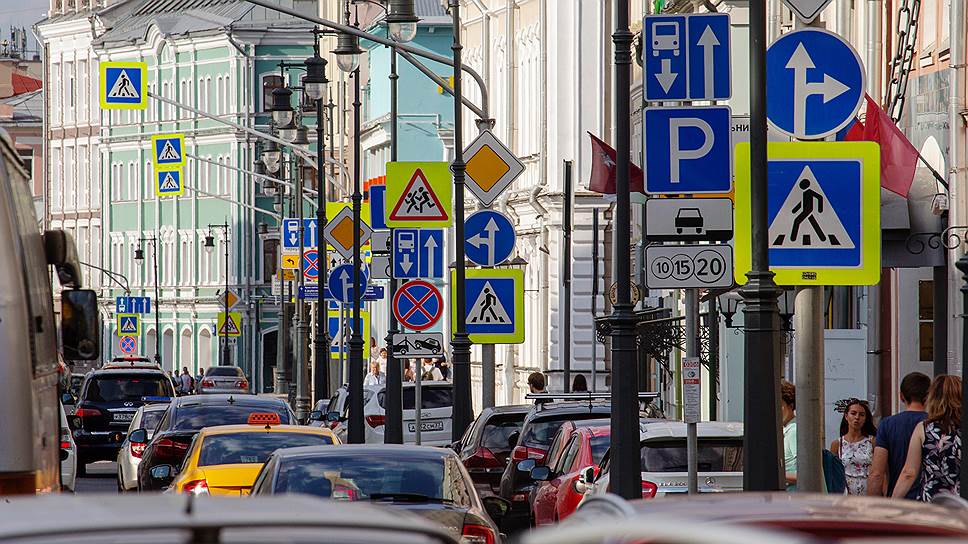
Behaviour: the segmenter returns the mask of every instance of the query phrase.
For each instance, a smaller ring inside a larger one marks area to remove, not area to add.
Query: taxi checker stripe
[[[406,297],[415,305],[402,318],[407,321],[412,314],[419,310],[429,320],[433,320],[433,316],[423,308],[422,304],[434,295],[433,291],[429,291],[418,301],[411,295],[409,291],[405,290],[402,295]]]

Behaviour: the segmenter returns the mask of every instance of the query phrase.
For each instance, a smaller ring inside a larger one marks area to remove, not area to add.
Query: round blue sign
[[[354,298],[354,267],[350,264],[342,264],[332,269],[329,276],[327,288],[332,297],[340,302],[347,304],[352,303]],[[360,270],[361,294],[365,292],[369,277],[368,268],[364,267]]]
[[[397,319],[404,328],[421,331],[431,327],[440,319],[443,309],[443,298],[439,290],[433,285],[423,280],[413,280],[401,286],[397,291],[393,301],[393,310]]]
[[[810,140],[821,139],[837,132],[853,122],[864,99],[865,77],[862,61],[851,45],[835,34],[818,28],[806,28],[783,35],[770,46],[767,52],[767,116],[770,123],[780,131],[795,138]]]
[[[492,210],[481,210],[469,216],[465,221],[465,254],[468,259],[480,266],[491,267],[501,264],[510,257],[514,249],[516,238],[516,233],[509,219],[502,213]]]

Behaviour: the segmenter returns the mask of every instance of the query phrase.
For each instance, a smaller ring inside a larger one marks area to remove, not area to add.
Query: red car
[[[592,466],[597,468],[604,454],[608,451],[610,443],[610,428],[607,420],[597,420],[593,426],[569,424],[563,425],[551,446],[547,465],[535,467],[530,474],[537,484],[533,492],[532,511],[532,519],[535,526],[554,524],[572,514],[582,499],[583,491],[578,488],[578,477],[582,469]]]

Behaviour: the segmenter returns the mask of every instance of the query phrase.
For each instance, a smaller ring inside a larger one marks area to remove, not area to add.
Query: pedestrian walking
[[[429,358],[423,358],[421,380],[443,381],[443,376],[439,368],[434,365],[433,359]]]
[[[414,363],[412,359],[405,361],[404,366],[404,381],[409,382],[415,382]]]
[[[831,442],[830,451],[839,458],[844,467],[847,486],[847,493],[853,495],[867,495],[869,473],[872,462],[875,445],[876,428],[873,422],[873,417],[866,401],[855,398],[850,398],[837,401],[835,409],[843,414],[840,425],[839,438]]]
[[[959,495],[960,487],[961,441],[960,424],[962,404],[961,393],[961,378],[953,375],[940,375],[935,378],[929,390],[927,401],[927,418],[914,429],[909,446],[906,461],[892,494],[893,498],[903,498],[914,485],[920,471],[921,488],[917,499],[923,502],[929,502],[940,493]]]
[[[931,383],[930,377],[920,372],[912,372],[903,378],[900,385],[899,397],[905,409],[897,414],[882,418],[877,430],[877,438],[868,481],[868,495],[879,496],[891,496],[905,463],[910,440],[915,428],[926,418],[925,404]],[[920,490],[917,481],[904,497],[908,499],[916,500]]]
[[[373,361],[370,366],[370,371],[365,378],[364,382],[364,386],[378,386],[386,383],[386,375],[382,373],[380,363]]]
[[[784,379],[781,384],[781,401],[780,405],[783,429],[783,446],[785,478],[787,491],[796,491],[797,475],[797,447],[795,409],[796,411],[796,387]]]
[[[530,393],[535,394],[542,394],[547,393],[546,388],[546,379],[544,374],[540,372],[533,372],[528,377],[527,381]],[[551,401],[551,399],[543,398],[534,399],[534,404],[543,404]]]
[[[194,393],[194,380],[188,371],[187,367],[183,367],[182,372],[179,378],[180,383],[183,396],[184,395],[188,395]]]

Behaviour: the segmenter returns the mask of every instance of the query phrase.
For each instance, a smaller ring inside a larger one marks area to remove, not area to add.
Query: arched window
[[[262,98],[261,111],[268,111],[271,101],[272,92],[274,89],[284,87],[284,82],[282,76],[277,74],[270,74],[262,76]]]

